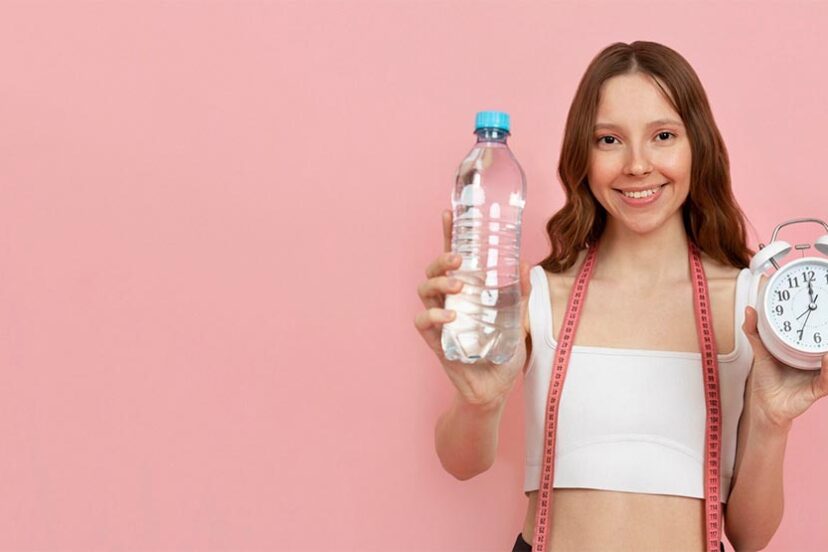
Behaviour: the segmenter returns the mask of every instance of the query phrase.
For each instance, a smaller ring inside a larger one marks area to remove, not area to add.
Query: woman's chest
[[[594,281],[589,284],[575,336],[574,345],[634,349],[693,352],[700,352],[695,314],[694,292],[689,282],[657,290],[625,290]],[[708,281],[708,294],[711,306],[711,315],[718,353],[727,354],[735,348],[734,322],[736,299],[736,277],[712,279]],[[558,340],[574,279],[547,273],[552,306],[553,336]]]

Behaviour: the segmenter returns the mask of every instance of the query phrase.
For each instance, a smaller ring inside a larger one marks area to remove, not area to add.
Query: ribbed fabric
[[[554,488],[586,488],[704,498],[703,474],[706,409],[702,382],[701,353],[577,346],[572,351],[559,407],[554,470]],[[542,460],[545,413],[554,354],[557,344],[552,333],[552,307],[546,274],[541,266],[537,265],[530,270],[532,289],[529,299],[529,311],[532,351],[524,379],[524,394],[526,438],[524,492],[538,490]],[[727,503],[733,471],[739,418],[742,412],[745,384],[753,358],[752,347],[741,329],[746,303],[755,306],[759,278],[743,268],[737,279],[734,324],[735,348],[730,353],[718,355],[720,395],[722,406],[722,463],[720,467],[721,501]],[[556,305],[555,309],[565,309],[567,305]]]

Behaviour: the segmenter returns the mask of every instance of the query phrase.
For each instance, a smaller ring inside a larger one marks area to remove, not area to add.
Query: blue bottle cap
[[[482,128],[496,128],[510,133],[510,117],[508,113],[499,111],[481,111],[476,114],[475,127],[475,131]]]

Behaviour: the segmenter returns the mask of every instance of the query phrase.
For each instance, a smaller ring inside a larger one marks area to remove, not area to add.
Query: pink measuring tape
[[[703,364],[703,380],[706,408],[705,457],[704,487],[705,491],[705,532],[706,548],[708,552],[720,552],[721,516],[719,473],[720,443],[721,436],[719,382],[717,350],[712,324],[707,282],[699,252],[695,244],[689,242],[689,252],[694,298],[696,324]],[[546,412],[542,468],[532,547],[533,552],[546,552],[548,544],[548,533],[554,477],[554,457],[558,407],[575,335],[587,289],[596,261],[596,253],[600,242],[596,242],[588,251],[569,298],[563,326],[558,342],[548,396]]]

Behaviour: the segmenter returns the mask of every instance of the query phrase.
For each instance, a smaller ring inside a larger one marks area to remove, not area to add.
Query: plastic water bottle
[[[451,200],[453,209],[452,252],[462,257],[461,267],[446,274],[464,283],[461,293],[447,294],[445,308],[456,311],[456,318],[442,327],[442,347],[447,359],[471,363],[486,361],[496,364],[503,364],[512,358],[522,337],[521,322],[519,318],[520,296],[519,264],[521,224],[526,192],[525,174],[506,143],[510,132],[510,119],[507,113],[495,111],[483,111],[476,114],[475,133],[478,140],[458,168]]]

